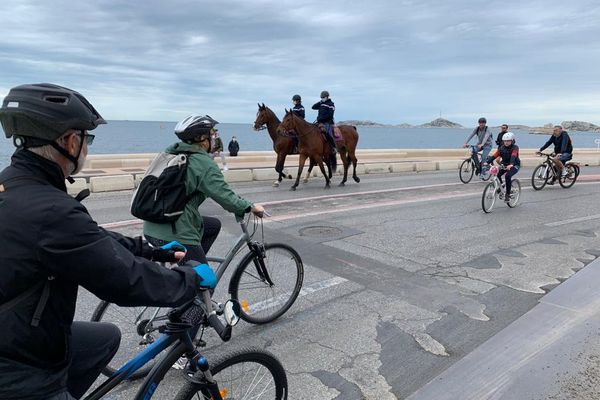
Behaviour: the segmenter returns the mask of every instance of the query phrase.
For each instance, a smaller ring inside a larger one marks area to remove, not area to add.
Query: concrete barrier
[[[72,195],[76,195],[81,191],[88,188],[88,186],[87,181],[83,178],[76,178],[72,184],[66,181],[66,185],[68,194]]]
[[[90,190],[93,192],[102,192],[124,190],[130,190],[134,188],[134,182],[133,175],[117,175],[113,176],[106,176],[90,177]]]
[[[415,170],[418,172],[430,171],[434,171],[437,170],[437,161],[424,161],[422,162],[416,162],[415,165]]]
[[[268,180],[277,180],[279,176],[279,175],[274,169],[268,168],[259,168],[257,169],[253,169],[252,172],[253,180],[261,181]]]
[[[405,162],[401,163],[391,163],[390,165],[390,169],[392,173],[407,172],[414,172],[415,170],[415,163],[411,162]]]
[[[370,164],[362,164],[365,165],[365,172],[368,174],[374,174],[389,173],[390,171],[390,164],[388,163],[374,163]]]
[[[238,169],[232,170],[222,171],[224,176],[225,180],[230,183],[237,182],[249,182],[253,180],[253,174],[252,170],[248,169]]]
[[[437,161],[437,169],[440,170],[456,170],[461,167],[460,166],[463,161],[464,160],[439,160],[441,161]]]
[[[534,167],[542,163],[545,159],[539,157],[537,158],[521,158],[521,166],[526,167]]]

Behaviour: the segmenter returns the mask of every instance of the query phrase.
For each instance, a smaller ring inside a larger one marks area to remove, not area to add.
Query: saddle
[[[334,141],[335,141],[337,146],[344,142],[344,139],[341,132],[340,128],[336,125],[329,125],[332,126],[333,134]],[[319,122],[318,126],[322,135],[323,135],[323,139],[326,140],[326,135],[328,135],[328,132],[327,132],[324,124],[320,123]]]

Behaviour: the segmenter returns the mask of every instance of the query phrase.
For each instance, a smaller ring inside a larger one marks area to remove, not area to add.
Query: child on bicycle
[[[500,158],[500,164],[504,167],[497,175],[500,180],[503,175],[506,175],[506,192],[504,199],[507,204],[510,200],[510,197],[512,181],[512,177],[517,174],[520,168],[519,149],[515,142],[515,135],[511,132],[505,132],[502,138],[502,145],[491,155],[487,159],[484,164],[486,166],[496,158]]]

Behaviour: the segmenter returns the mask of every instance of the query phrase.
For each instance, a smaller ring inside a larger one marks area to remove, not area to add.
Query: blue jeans
[[[492,147],[491,145],[484,145],[482,149],[482,163],[485,163],[491,151]],[[483,170],[484,167],[482,165],[481,170],[482,175],[484,171]]]
[[[509,199],[510,193],[511,193],[512,181],[512,177],[516,174],[517,174],[520,168],[520,166],[514,166],[509,170],[511,171],[503,170],[499,171],[498,176],[500,179],[503,175],[507,175],[505,177],[505,182],[506,194],[505,199]]]

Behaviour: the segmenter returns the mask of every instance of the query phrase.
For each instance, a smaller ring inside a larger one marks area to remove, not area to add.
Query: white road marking
[[[298,298],[323,290],[348,281],[347,279],[337,276],[323,281],[316,282],[302,288],[299,294]],[[266,300],[249,305],[249,314],[253,314],[272,307],[278,306],[286,302],[289,297],[290,293],[285,293],[268,300]]]
[[[580,222],[597,219],[600,219],[600,214],[595,214],[597,215],[591,215],[589,216],[570,219],[559,221],[544,224],[545,226],[552,227],[560,226],[573,223]]]

